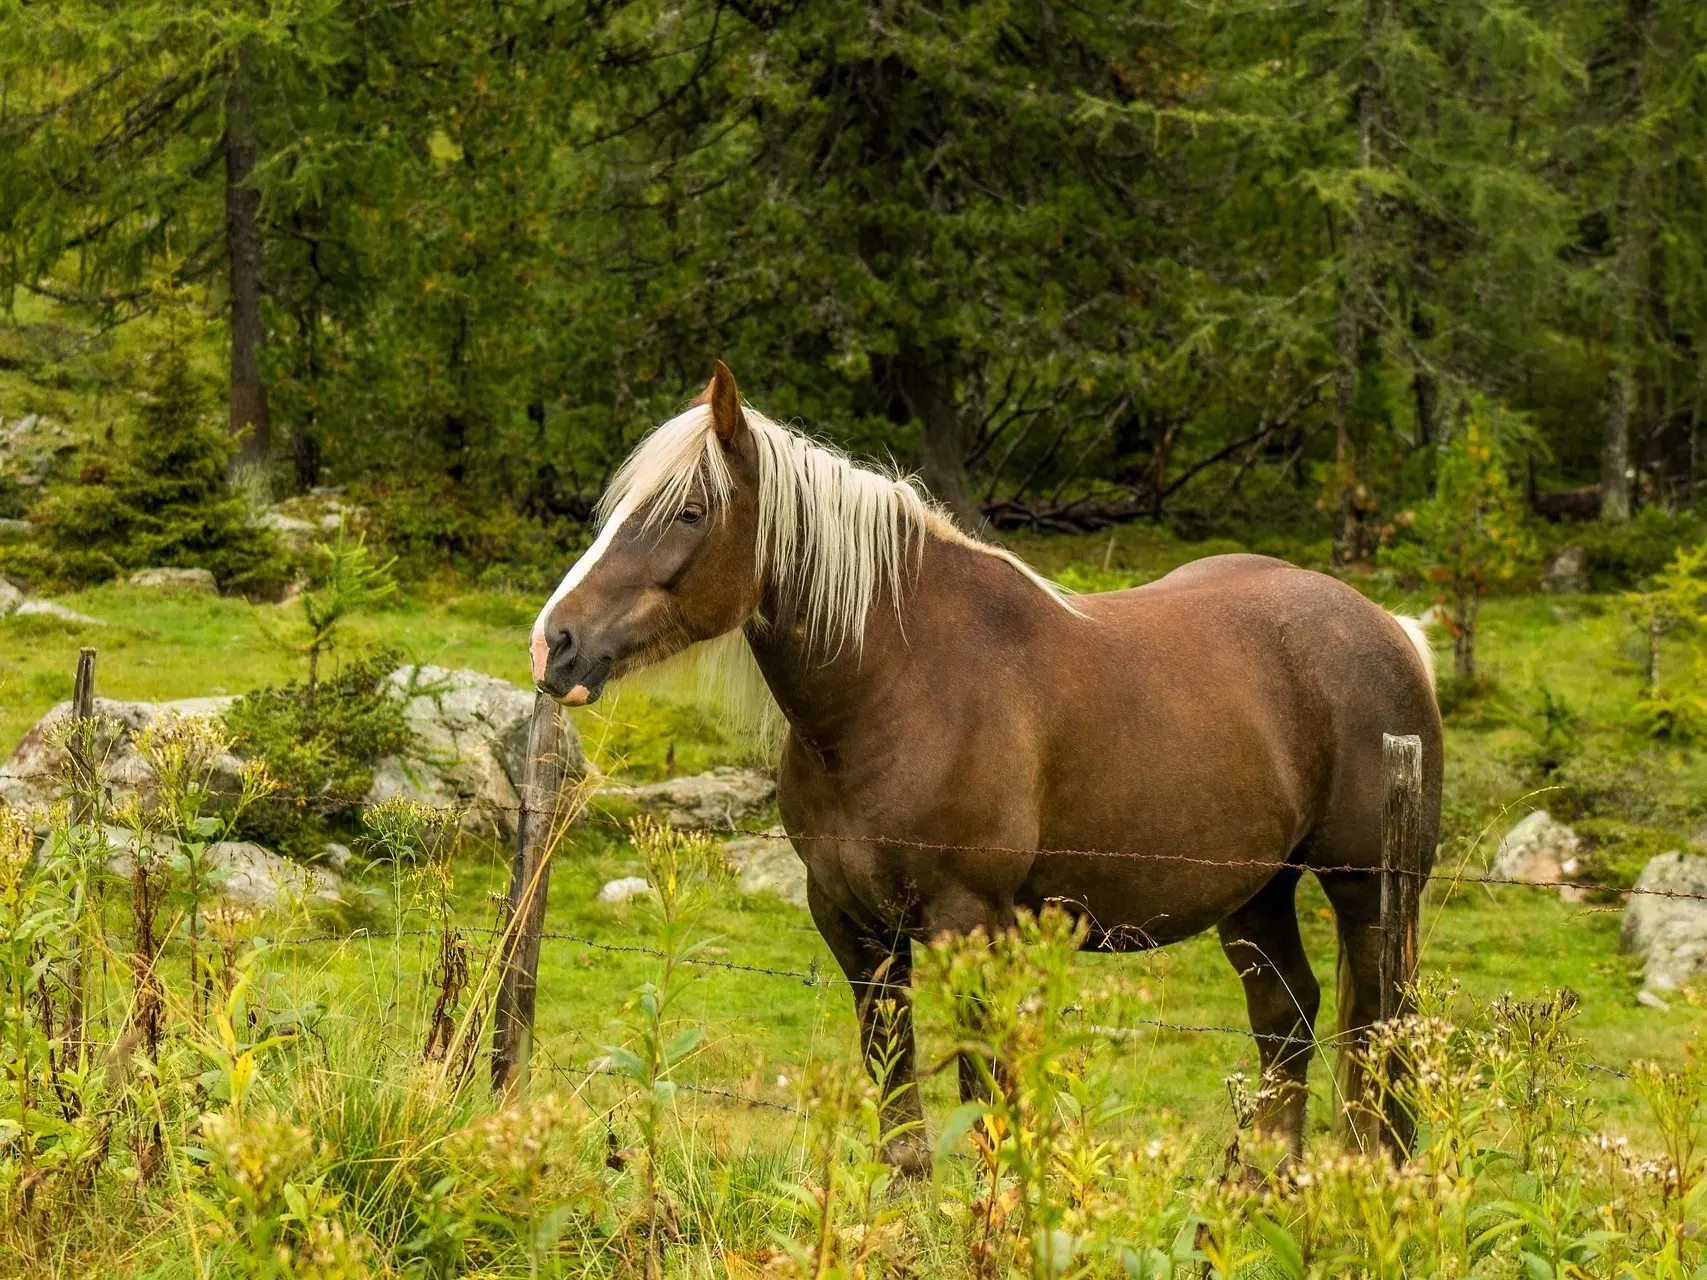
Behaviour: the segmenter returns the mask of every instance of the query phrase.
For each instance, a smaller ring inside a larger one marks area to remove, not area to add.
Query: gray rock
[[[1490,871],[1492,878],[1535,883],[1551,883],[1570,878],[1579,870],[1580,840],[1571,827],[1555,820],[1545,810],[1537,810],[1527,815],[1509,831],[1498,847]]]
[[[1556,593],[1580,593],[1588,590],[1588,555],[1585,547],[1573,545],[1562,549],[1548,564],[1541,584],[1543,590]]]
[[[527,760],[527,743],[535,695],[504,680],[475,671],[424,666],[399,668],[388,678],[405,702],[404,716],[417,737],[416,755],[408,760],[390,756],[378,762],[366,801],[371,804],[397,797],[464,810],[464,828],[476,834],[501,839],[513,836]],[[578,779],[586,774],[586,761],[571,721],[564,715],[563,751],[567,776]]]
[[[205,568],[186,568],[160,567],[141,570],[131,575],[127,582],[133,586],[217,594],[218,588],[213,574]]]
[[[95,698],[94,714],[106,731],[93,747],[103,781],[107,783],[117,804],[131,796],[147,796],[154,784],[153,770],[134,748],[134,735],[164,715],[215,717],[234,699],[227,697],[208,697],[156,703]],[[52,708],[30,729],[0,769],[0,800],[15,807],[45,810],[60,796],[65,764],[64,751],[53,742],[60,723],[71,714],[71,702],[64,701]],[[215,764],[213,786],[221,793],[236,794],[243,761],[228,753]]]
[[[52,617],[71,624],[85,626],[103,626],[107,625],[103,620],[78,612],[56,601],[35,599],[26,599],[17,605],[12,612],[17,616],[43,616]]]
[[[1636,998],[1638,1005],[1657,1010],[1669,1010],[1670,1004],[1648,988],[1644,988],[1638,991]]]
[[[723,848],[725,858],[737,874],[737,883],[742,892],[754,894],[770,893],[802,909],[807,906],[807,868],[780,826],[772,826],[764,835],[727,841]]]
[[[606,882],[595,897],[597,902],[614,904],[625,902],[636,896],[653,893],[653,888],[643,877],[630,877],[619,878]]]
[[[776,789],[774,780],[761,773],[724,766],[705,774],[688,776],[647,784],[609,787],[604,794],[622,798],[676,827],[735,830],[741,822],[763,813],[773,801]]]
[[[313,538],[318,531],[317,525],[313,522],[275,510],[266,510],[256,517],[255,523],[273,532],[286,541],[306,541]]]
[[[30,521],[16,518],[0,518],[0,538],[7,538],[29,536],[35,528]]]
[[[7,616],[17,611],[25,599],[24,593],[7,581],[0,579],[0,617]]]
[[[1643,870],[1625,908],[1620,940],[1625,950],[1644,958],[1644,987],[1661,992],[1675,990],[1688,980],[1707,973],[1707,858],[1673,851],[1650,860]]]
[[[207,847],[203,856],[206,891],[211,896],[238,907],[262,912],[308,905],[334,905],[341,900],[337,882],[329,872],[296,863],[252,842],[217,842]],[[112,851],[108,859],[109,870],[127,880],[132,875],[138,847],[134,832],[111,826],[105,830]],[[173,850],[171,842],[160,836],[152,840],[156,857],[169,857]]]
[[[347,844],[330,840],[324,847],[322,859],[333,871],[341,875],[347,873],[353,859],[353,853]]]

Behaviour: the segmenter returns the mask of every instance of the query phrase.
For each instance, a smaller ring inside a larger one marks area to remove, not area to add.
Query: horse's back
[[[1429,675],[1405,629],[1387,612],[1339,580],[1268,557],[1235,554],[1194,561],[1143,587],[1075,598],[1083,619],[1062,633],[1061,678],[1053,706],[1045,846],[1071,842],[1140,844],[1217,860],[1286,860],[1293,850],[1332,846],[1334,862],[1378,858],[1381,781],[1382,733],[1415,733],[1423,737],[1432,811],[1440,773],[1440,728]],[[1169,879],[1165,860],[1146,870],[1152,888]],[[1067,878],[1107,879],[1088,867],[1074,867]],[[1254,867],[1248,884],[1260,883],[1264,874]]]

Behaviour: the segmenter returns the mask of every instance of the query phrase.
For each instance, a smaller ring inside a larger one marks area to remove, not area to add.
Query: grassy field
[[[1591,799],[1586,821],[1610,866],[1690,843],[1700,818],[1707,768],[1693,749],[1652,743],[1628,726],[1637,678],[1629,628],[1615,604],[1600,597],[1528,597],[1489,601],[1482,640],[1490,687],[1452,707],[1443,867],[1482,868],[1501,832],[1530,807]],[[276,641],[289,610],[234,600],[106,587],[66,597],[66,603],[109,624],[82,629],[42,618],[0,619],[0,734],[14,740],[55,700],[68,696],[76,646],[98,645],[103,696],[154,699],[240,691],[295,674],[300,660]],[[1664,1012],[1636,1006],[1637,970],[1618,951],[1616,906],[1567,907],[1547,893],[1437,884],[1430,893],[1424,967],[1462,982],[1465,1003],[1570,985],[1585,999],[1578,1025],[1594,1061],[1621,1069],[1636,1057],[1679,1060],[1701,1014],[1685,1001]],[[709,1034],[689,1073],[694,1080],[784,1102],[813,1061],[847,1059],[854,1040],[846,990],[834,986],[705,967],[694,974],[690,1003]],[[678,673],[640,679],[576,718],[601,767],[612,774],[655,776],[671,743],[684,771],[748,757],[753,749],[695,701],[692,680]],[[413,660],[472,668],[526,682],[525,635],[535,605],[531,597],[439,590],[352,623],[349,644],[390,644]],[[1180,1034],[1152,1027],[1119,1045],[1121,1082],[1137,1112],[1214,1133],[1230,1126],[1222,1077],[1255,1066],[1249,1040],[1234,1034]],[[611,1022],[654,966],[653,957],[551,940],[541,966],[540,1036],[546,1062],[584,1067],[612,1038]],[[1086,965],[1125,983],[1134,1016],[1193,1025],[1242,1026],[1240,988],[1212,938],[1202,937],[1145,957],[1089,958]],[[606,943],[648,945],[657,926],[644,908],[595,904],[599,884],[639,869],[628,843],[597,824],[580,831],[558,860],[548,927]],[[330,1016],[372,1029],[408,1005],[412,956],[377,941],[325,947],[289,963],[302,996],[323,1002]],[[749,965],[836,973],[806,914],[771,900],[726,895],[707,917],[714,957]],[[1214,547],[1186,544],[1137,528],[1108,540],[1036,539],[1018,548],[1046,569],[1088,589],[1144,580]],[[1574,717],[1572,758],[1550,792],[1530,767],[1543,688]],[[457,873],[461,916],[488,923],[505,873],[500,852],[469,853]],[[1321,1031],[1332,1030],[1332,916],[1312,882],[1302,896],[1306,941],[1327,994]],[[1595,1090],[1614,1122],[1641,1126],[1631,1089],[1604,1073]],[[927,1000],[921,1012],[926,1060],[940,1058],[952,1038],[945,1011]],[[775,1132],[774,1116],[713,1104],[733,1131]],[[1314,1071],[1318,1126],[1327,1124],[1329,1072]],[[926,1084],[939,1116],[951,1105],[948,1075]],[[1382,602],[1414,609],[1421,602],[1396,596]]]

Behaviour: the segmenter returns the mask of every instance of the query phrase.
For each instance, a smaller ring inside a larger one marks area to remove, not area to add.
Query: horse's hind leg
[[[1294,898],[1300,872],[1288,866],[1253,898],[1219,925],[1221,945],[1240,976],[1245,989],[1250,1023],[1257,1037],[1265,1088],[1255,1121],[1258,1132],[1284,1142],[1291,1159],[1301,1155],[1307,1104],[1306,1074],[1314,1043],[1314,1025],[1320,1002],[1320,988],[1308,962],[1299,933]]]
[[[1348,1138],[1358,1149],[1371,1152],[1384,1148],[1400,1156],[1409,1151],[1413,1126],[1401,1112],[1383,1118],[1379,1101],[1367,1078],[1365,1058],[1369,1029],[1380,1020],[1383,1002],[1381,967],[1380,876],[1372,873],[1341,872],[1319,874],[1319,879],[1336,915],[1340,947],[1338,992],[1339,1052],[1339,1087]]]

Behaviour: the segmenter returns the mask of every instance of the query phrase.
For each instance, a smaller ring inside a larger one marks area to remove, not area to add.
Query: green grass
[[[1542,791],[1523,761],[1533,734],[1535,688],[1544,683],[1579,714],[1578,776],[1568,796],[1590,795],[1583,817],[1609,845],[1688,844],[1707,792],[1707,768],[1696,749],[1651,743],[1627,727],[1638,676],[1626,623],[1615,604],[1599,597],[1493,599],[1485,607],[1481,651],[1493,689],[1459,707],[1449,725],[1445,865],[1483,866],[1499,834],[1529,805],[1554,803],[1568,794]],[[193,595],[165,595],[113,585],[64,598],[111,625],[81,630],[42,619],[0,619],[0,733],[14,741],[51,703],[68,695],[77,645],[100,647],[99,692],[108,697],[154,699],[237,692],[296,674],[300,661],[272,639],[290,610]],[[1603,907],[1571,908],[1540,892],[1463,887],[1432,893],[1424,965],[1462,981],[1466,1001],[1570,985],[1585,996],[1580,1025],[1593,1059],[1616,1067],[1643,1056],[1675,1061],[1700,1017],[1687,1003],[1665,1013],[1636,1007],[1637,973],[1617,949],[1618,913]],[[710,1033],[693,1071],[703,1080],[773,1100],[784,1100],[810,1060],[850,1054],[854,1031],[846,991],[836,986],[706,968],[695,975],[691,1005]],[[748,757],[753,749],[695,700],[691,678],[674,671],[644,678],[576,718],[603,767],[656,775],[672,743],[681,772]],[[532,599],[499,592],[441,593],[356,619],[349,642],[394,644],[416,661],[475,668],[524,684]],[[548,941],[541,966],[540,1043],[548,1061],[580,1065],[599,1055],[617,1012],[655,968],[651,956]],[[1232,1035],[1186,1035],[1153,1028],[1119,1046],[1129,1098],[1146,1114],[1172,1114],[1188,1125],[1218,1130],[1228,1124],[1222,1076],[1255,1067],[1249,1041]],[[1086,965],[1130,981],[1135,1014],[1189,1024],[1243,1026],[1241,990],[1212,936],[1140,957],[1089,957]],[[618,945],[646,945],[653,936],[645,908],[592,902],[602,881],[639,871],[631,849],[606,829],[591,826],[560,853],[552,892],[549,927]],[[718,957],[743,964],[837,973],[806,914],[769,899],[732,900],[708,919]],[[1029,541],[1020,548],[1049,569],[1146,578],[1211,549],[1133,528],[1107,539]],[[292,969],[339,1016],[386,1017],[361,995],[402,960],[377,941],[326,951],[310,967]],[[1332,1030],[1334,935],[1324,900],[1309,882],[1301,899],[1306,942],[1325,990],[1321,1032]],[[458,885],[465,918],[487,922],[506,871],[489,850],[467,861]],[[945,1010],[922,1007],[923,1062],[940,1060],[952,1038]],[[1638,1123],[1630,1090],[1608,1075],[1596,1089],[1615,1119]],[[951,1073],[940,1073],[925,1086],[938,1116],[950,1105]],[[1317,1065],[1315,1115],[1325,1122],[1330,1073]],[[738,1129],[759,1114],[724,1108]],[[1685,670],[1683,644],[1667,660]]]

